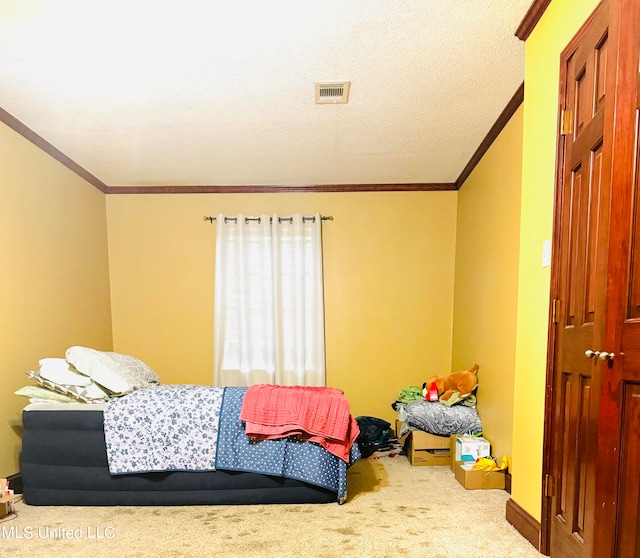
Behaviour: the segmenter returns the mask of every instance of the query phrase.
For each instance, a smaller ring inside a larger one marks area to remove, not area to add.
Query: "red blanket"
[[[351,415],[348,403],[342,391],[336,388],[300,386],[281,386],[265,384],[250,386],[246,392],[239,418],[246,422],[246,434],[253,439],[273,439],[296,435],[302,439],[318,443],[328,451],[348,463],[350,450],[360,431],[356,421]]]

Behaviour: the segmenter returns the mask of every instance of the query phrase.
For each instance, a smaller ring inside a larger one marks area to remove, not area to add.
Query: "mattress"
[[[24,501],[31,505],[71,505],[94,506],[131,505],[176,505],[322,503],[336,502],[337,492],[294,479],[245,471],[221,470],[201,472],[179,471],[116,475],[110,474],[106,455],[102,404],[71,404],[35,403],[26,407],[23,412],[24,433],[21,470],[24,484]]]

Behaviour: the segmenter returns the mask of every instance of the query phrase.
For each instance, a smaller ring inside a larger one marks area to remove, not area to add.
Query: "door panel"
[[[585,532],[590,526],[589,522],[593,515],[591,511],[587,509],[587,505],[588,501],[587,496],[589,485],[589,463],[587,446],[591,438],[590,433],[591,423],[590,419],[591,401],[591,377],[585,376],[580,376],[580,386],[579,417],[577,439],[579,461],[577,464],[577,482],[578,486],[576,487],[577,499],[575,510],[575,521],[574,532],[583,542],[585,537]]]
[[[637,253],[636,246],[637,240],[640,234],[640,220],[638,217],[638,206],[640,203],[640,199],[638,195],[638,178],[636,169],[636,176],[634,182],[632,194],[634,200],[633,223],[633,236],[631,242],[630,258],[631,262],[630,271],[630,275],[628,283],[628,296],[627,313],[626,317],[627,321],[635,319],[640,319],[640,253]],[[637,144],[638,132],[637,117],[636,119],[636,127],[635,138]]]
[[[598,472],[594,507],[596,526],[593,556],[600,558],[640,556],[638,519],[640,478],[638,467],[640,456],[640,265],[638,252],[640,211],[638,176],[638,132],[640,40],[640,3],[636,0],[611,0],[611,35],[617,37],[615,57],[615,100],[607,110],[607,137],[611,139],[612,160],[610,174],[610,198],[609,257],[607,265],[606,302],[604,317],[604,347],[610,358],[602,364],[598,432]]]
[[[552,275],[555,325],[550,329],[547,421],[545,467],[556,487],[543,498],[550,555],[559,557],[640,558],[640,366],[640,204],[640,2],[636,0],[609,0],[601,3],[561,56],[561,96],[564,109],[575,112],[572,130],[559,143],[554,246],[556,253]]]
[[[637,85],[639,79],[636,75],[635,84],[634,131],[633,135],[635,160],[630,166],[633,170],[632,180],[623,186],[626,190],[624,198],[629,201],[626,223],[620,223],[616,234],[621,234],[625,229],[632,232],[628,241],[628,252],[621,256],[630,262],[624,291],[626,295],[624,303],[625,314],[621,326],[622,338],[620,352],[606,371],[608,390],[614,397],[605,397],[605,409],[616,409],[618,427],[613,438],[619,450],[617,494],[618,510],[615,530],[616,546],[615,557],[640,556],[640,532],[638,525],[640,475],[638,471],[640,456],[640,317],[638,313],[640,302],[640,278],[638,245],[639,240],[640,210],[638,167],[638,117],[639,109]],[[636,72],[640,61],[638,40],[636,36]]]
[[[604,194],[603,171],[605,163],[604,118],[607,95],[608,2],[604,2],[593,14],[580,36],[563,55],[565,83],[563,108],[573,113],[573,127],[563,138],[556,207],[559,217],[554,239],[559,255],[557,277],[559,309],[555,339],[551,407],[551,442],[553,449],[550,461],[550,470],[556,486],[551,498],[550,551],[552,556],[573,558],[590,556],[593,542],[594,503],[597,445],[598,392],[600,382],[600,368],[598,358],[587,358],[586,351],[595,349],[602,344],[602,328],[598,326],[604,308],[606,276],[608,197]]]
[[[595,321],[597,286],[597,270],[596,265],[598,253],[598,240],[602,234],[599,217],[601,209],[601,199],[603,151],[602,144],[596,147],[592,153],[592,172],[594,176],[592,182],[592,186],[589,202],[590,206],[589,211],[590,218],[589,229],[589,234],[587,240],[587,257],[586,261],[587,269],[586,297],[585,304],[585,323],[592,323]]]
[[[621,468],[622,483],[620,493],[620,519],[618,533],[617,556],[623,557],[630,556],[638,556],[640,549],[640,531],[638,523],[639,519],[640,476],[637,472],[640,453],[640,384],[624,383],[622,414],[624,418],[622,427]]]
[[[604,103],[606,87],[607,68],[608,46],[608,36],[603,42],[603,43],[597,46],[596,71],[596,84],[595,88],[596,92],[596,110],[599,110],[604,107]]]

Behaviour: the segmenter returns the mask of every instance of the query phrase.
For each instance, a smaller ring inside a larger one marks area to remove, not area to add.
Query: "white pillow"
[[[160,380],[157,374],[143,362],[131,356],[112,352],[105,352],[81,346],[73,346],[66,350],[66,360],[75,367],[77,371],[88,376],[98,384],[117,395],[123,395],[137,389],[152,387],[160,384]]]
[[[44,387],[29,385],[21,388],[14,392],[16,395],[25,396],[29,398],[32,403],[35,400],[41,400],[63,402],[63,403],[75,401],[70,397],[44,388]]]
[[[39,372],[33,371],[27,371],[27,376],[35,381],[44,388],[70,397],[75,400],[90,403],[107,401],[110,397],[107,393],[88,377],[82,376],[88,380],[88,385],[70,385],[60,384],[44,378]]]
[[[91,384],[91,378],[85,375],[79,374],[72,365],[62,358],[44,358],[39,361],[40,367],[39,373],[41,377],[54,383],[63,385],[86,386]]]

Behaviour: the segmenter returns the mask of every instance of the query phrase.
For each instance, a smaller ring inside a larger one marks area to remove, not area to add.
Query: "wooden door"
[[[546,451],[550,474],[547,480],[551,556],[570,558],[592,556],[598,412],[601,362],[597,348],[602,345],[605,302],[609,203],[607,170],[610,152],[604,142],[605,107],[607,100],[608,24],[608,1],[603,1],[561,56],[562,115],[556,206],[554,276],[552,286],[555,338],[552,349],[550,419],[550,434],[546,437],[552,447]]]
[[[599,558],[618,557],[623,558],[640,556],[640,266],[640,250],[636,250],[640,240],[639,126],[640,104],[640,7],[637,0],[612,0],[611,16],[612,34],[619,37],[616,69],[615,108],[611,118],[612,124],[613,162],[611,174],[611,217],[604,347],[609,356],[603,368],[598,446],[598,470],[595,507],[597,527],[593,555]]]

